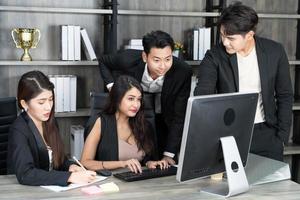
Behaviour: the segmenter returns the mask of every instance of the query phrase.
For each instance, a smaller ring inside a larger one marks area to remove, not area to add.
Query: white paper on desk
[[[43,188],[56,192],[66,191],[69,190],[81,187],[92,184],[96,182],[102,181],[106,179],[108,177],[100,176],[96,176],[96,178],[93,182],[85,184],[70,184],[67,186],[59,186],[55,185],[41,186]]]

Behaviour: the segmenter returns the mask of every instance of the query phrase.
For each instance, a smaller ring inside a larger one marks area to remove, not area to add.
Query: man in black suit
[[[291,124],[293,95],[289,71],[289,65],[287,56],[281,44],[271,40],[255,36],[255,32],[258,21],[257,13],[251,8],[243,5],[238,2],[224,9],[218,21],[218,27],[220,31],[222,42],[206,53],[205,57],[200,65],[199,72],[197,76],[198,82],[194,92],[195,95],[200,95],[216,93],[243,92],[253,91],[259,93],[259,97],[258,102],[255,119],[255,123],[250,151],[257,154],[279,160],[283,160],[283,145],[288,139]]]
[[[172,38],[169,34],[162,31],[154,31],[143,36],[143,51],[131,50],[126,50],[113,55],[104,55],[99,60],[99,66],[101,74],[108,89],[112,86],[116,74],[127,74],[137,79],[142,85],[144,92],[152,93],[154,97],[156,130],[159,155],[170,164],[175,164],[174,158],[179,150],[182,136],[186,105],[190,94],[190,90],[192,71],[190,67],[184,62],[172,56],[172,52],[174,47],[174,42]]]

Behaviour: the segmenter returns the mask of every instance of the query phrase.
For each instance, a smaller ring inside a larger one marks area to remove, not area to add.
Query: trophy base
[[[28,54],[23,54],[20,60],[23,61],[32,61],[32,59],[30,55]]]

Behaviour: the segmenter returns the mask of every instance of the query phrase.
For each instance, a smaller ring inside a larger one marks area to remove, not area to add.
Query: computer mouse
[[[100,170],[96,170],[96,172],[98,175],[105,176],[107,177],[112,175],[112,172],[108,170],[102,169]]]

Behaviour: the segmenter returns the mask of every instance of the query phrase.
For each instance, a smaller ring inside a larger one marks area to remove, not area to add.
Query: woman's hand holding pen
[[[76,172],[80,171],[84,171],[86,170],[81,167],[77,165],[73,164],[71,166],[70,164],[69,171],[70,172]]]
[[[89,183],[93,181],[96,177],[96,172],[88,170],[86,170],[84,166],[75,158],[77,157],[72,157],[79,166],[73,164],[69,167],[69,171],[72,172],[70,178],[69,176],[68,182],[73,183]]]
[[[96,177],[96,172],[88,170],[84,170],[80,171],[72,172],[70,178],[69,176],[68,182],[73,183],[78,183],[83,184],[92,182]]]

